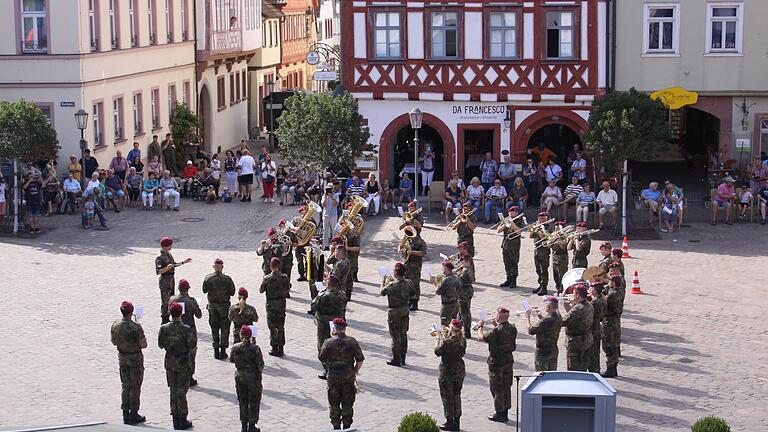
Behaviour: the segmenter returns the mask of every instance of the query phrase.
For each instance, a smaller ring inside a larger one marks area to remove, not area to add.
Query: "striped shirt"
[[[583,191],[583,186],[579,185],[570,184],[566,187],[564,196],[565,195],[566,199],[568,199],[572,197],[578,197]]]

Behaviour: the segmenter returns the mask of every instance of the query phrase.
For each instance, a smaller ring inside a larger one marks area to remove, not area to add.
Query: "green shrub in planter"
[[[707,416],[697,420],[691,428],[692,432],[731,432],[731,428],[725,420],[721,418],[713,416]]]
[[[439,432],[439,428],[435,419],[427,414],[419,412],[414,412],[408,414],[403,417],[399,426],[396,432]]]

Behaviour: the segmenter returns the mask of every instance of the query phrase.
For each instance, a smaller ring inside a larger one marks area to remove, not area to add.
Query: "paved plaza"
[[[258,203],[202,204],[184,200],[181,212],[127,210],[119,214],[109,213],[111,231],[85,231],[79,228],[79,216],[45,218],[42,225],[53,228],[35,239],[0,238],[0,269],[3,291],[0,333],[0,428],[99,421],[121,422],[120,391],[116,349],[110,344],[109,325],[120,316],[118,306],[124,298],[146,308],[141,322],[148,338],[141,409],[151,427],[171,428],[162,352],[157,347],[160,301],[154,267],[160,237],[169,235],[176,239],[173,254],[177,261],[191,256],[193,262],[177,269],[175,277],[191,281],[191,295],[202,299],[201,283],[216,257],[222,258],[237,287],[247,287],[263,321],[265,297],[257,293],[262,274],[255,250],[269,225],[296,213],[297,208]],[[768,363],[768,332],[763,321],[767,229],[757,224],[695,225],[656,241],[632,241],[632,259],[625,261],[628,275],[638,269],[644,295],[627,295],[623,320],[623,357],[619,366],[620,378],[608,380],[618,391],[618,431],[683,431],[697,418],[709,414],[725,417],[736,431],[768,431],[768,379],[763,366]],[[395,217],[367,218],[359,280],[348,308],[349,334],[360,342],[366,358],[359,380],[361,391],[355,405],[355,426],[362,431],[395,431],[400,418],[409,411],[424,411],[443,421],[437,378],[438,359],[433,353],[433,339],[428,335],[431,324],[438,321],[439,301],[430,285],[423,281],[421,311],[411,315],[408,367],[396,368],[385,365],[390,356],[385,299],[379,296],[378,268],[396,261]],[[330,429],[325,382],[315,378],[319,371],[312,318],[308,313],[309,293],[305,283],[295,282],[296,269],[286,323],[286,357],[279,359],[265,355],[264,386],[260,425],[264,431],[300,430],[319,431]],[[234,431],[240,428],[232,364],[213,358],[206,310],[198,325],[199,345],[196,376],[200,384],[189,391],[190,418],[198,431]],[[538,303],[529,289],[535,285],[531,241],[523,241],[519,289],[498,289],[503,273],[498,237],[482,226],[476,231],[477,269],[473,314],[502,305],[519,310],[523,299]],[[514,421],[499,425],[485,419],[494,410],[487,381],[487,346],[474,340],[468,342],[466,361],[467,374],[462,395],[462,430],[477,432],[513,431]],[[452,254],[456,234],[443,230],[443,217],[432,212],[423,233],[429,249],[427,265],[438,268],[439,253]],[[533,371],[533,338],[527,335],[524,320],[519,318],[515,373],[529,376]],[[257,339],[264,353],[269,349],[262,321]],[[565,370],[564,336],[560,337],[559,369]],[[589,262],[598,263],[597,246],[594,242]]]

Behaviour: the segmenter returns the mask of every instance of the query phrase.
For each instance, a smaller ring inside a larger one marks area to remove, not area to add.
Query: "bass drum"
[[[577,283],[583,281],[582,276],[586,269],[584,268],[575,268],[570,270],[569,270],[563,275],[561,284],[566,290],[565,294],[568,294],[568,288]]]

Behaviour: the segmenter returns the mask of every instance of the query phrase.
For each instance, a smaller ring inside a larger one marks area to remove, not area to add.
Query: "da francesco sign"
[[[666,106],[671,109],[679,109],[685,106],[697,103],[698,99],[698,94],[687,90],[681,87],[674,87],[651,93],[650,97],[655,100],[659,100]]]
[[[501,104],[497,105],[491,104],[458,104],[452,106],[452,113],[456,116],[463,120],[474,119],[496,120],[501,117],[502,118],[506,115],[507,107]]]

